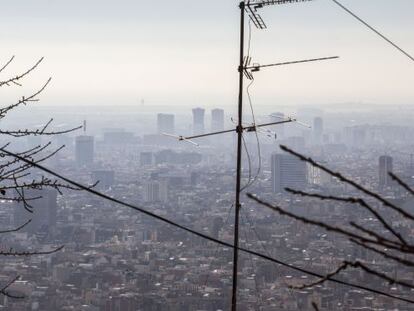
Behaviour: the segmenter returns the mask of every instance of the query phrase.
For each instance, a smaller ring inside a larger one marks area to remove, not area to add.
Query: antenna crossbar
[[[251,6],[247,5],[245,10],[249,15],[249,17],[255,26],[257,28],[262,29],[266,29],[267,27],[264,21],[261,16],[257,13],[257,9],[255,6]]]
[[[233,132],[237,133],[237,149],[236,176],[234,228],[233,259],[232,290],[231,311],[237,311],[238,264],[239,236],[239,220],[241,205],[241,195],[242,189],[241,185],[242,171],[242,156],[243,132],[255,132],[259,129],[268,126],[293,122],[297,122],[296,119],[289,118],[285,120],[274,122],[259,124],[254,124],[247,126],[243,126],[243,105],[244,77],[250,80],[254,79],[252,72],[259,71],[261,68],[293,64],[309,62],[326,60],[338,58],[338,56],[327,57],[294,61],[264,65],[256,64],[251,65],[251,56],[245,56],[244,46],[245,38],[245,14],[249,17],[255,26],[260,29],[266,29],[266,24],[257,12],[257,10],[266,6],[311,1],[313,0],[244,0],[239,3],[240,13],[240,50],[238,71],[239,77],[238,100],[238,115],[237,126],[232,129],[191,136],[176,136],[168,134],[163,134],[174,137],[181,141],[185,141],[197,145],[192,139],[218,135]]]
[[[257,9],[262,8],[265,6],[276,5],[280,5],[290,3],[295,3],[300,2],[311,1],[313,0],[269,0],[255,1],[256,0],[251,1],[249,0],[244,2],[245,9],[251,21],[252,21],[256,28],[261,29],[266,29],[267,27],[264,21],[261,16],[257,13]]]
[[[206,137],[211,136],[219,135],[227,133],[236,132],[238,131],[238,126],[237,128],[226,130],[214,132],[191,136],[174,136],[169,134],[163,133],[163,135],[174,137],[178,139],[180,141],[190,141],[194,139]],[[264,127],[281,124],[293,122],[295,122],[298,120],[291,118],[289,118],[289,119],[281,121],[267,123],[259,124],[255,124],[247,126],[242,126],[242,131],[249,132],[254,132],[258,128]]]
[[[254,0],[250,0],[252,1],[247,1],[246,6],[253,6],[255,11],[258,8],[262,8],[263,6],[278,5],[286,4],[290,3],[294,3],[311,1],[313,0],[259,0],[261,1]]]
[[[328,60],[337,59],[340,57],[338,56],[329,56],[331,57],[326,57],[310,59],[294,61],[284,62],[269,64],[264,65],[256,64],[251,65],[244,68],[246,70],[259,71],[261,68],[278,66],[295,64],[311,62]]]
[[[256,72],[260,71],[261,68],[272,67],[278,66],[295,64],[311,62],[328,60],[337,59],[340,57],[338,56],[332,56],[328,57],[318,58],[302,60],[285,62],[284,62],[262,65],[255,63],[252,65],[245,66],[243,69],[244,74],[248,80],[253,80],[253,77],[252,72]]]

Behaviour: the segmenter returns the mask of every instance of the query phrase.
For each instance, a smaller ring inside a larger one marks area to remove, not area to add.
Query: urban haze
[[[0,66],[0,87],[2,93],[0,151],[0,255],[3,262],[0,271],[0,310],[26,311],[219,311],[414,310],[414,96],[413,83],[414,25],[412,0],[330,1],[195,1],[50,1],[18,2],[3,3],[0,22],[1,53]],[[240,28],[240,13],[244,16],[244,34]]]

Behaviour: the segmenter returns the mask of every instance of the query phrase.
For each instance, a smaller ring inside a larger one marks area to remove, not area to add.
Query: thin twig
[[[366,209],[376,218],[382,223],[382,225],[396,237],[404,244],[406,245],[408,244],[405,240],[401,235],[401,234],[394,230],[390,224],[372,207],[364,200],[360,198],[349,197],[343,198],[345,197],[329,196],[296,190],[289,188],[285,188],[286,191],[291,193],[305,197],[310,197],[317,198],[321,200],[330,200],[348,203],[354,204],[358,204]]]
[[[27,251],[16,251],[12,248],[6,251],[0,251],[0,256],[5,256],[20,257],[24,257],[42,255],[49,255],[58,252],[64,248],[64,246],[60,246],[60,247],[53,249],[49,251],[31,251],[33,252]]]
[[[28,225],[32,220],[30,218],[29,220],[24,223],[24,224],[19,226],[19,227],[12,229],[0,231],[0,234],[10,233],[19,231]]]
[[[389,176],[401,186],[405,189],[412,195],[414,195],[414,190],[406,183],[400,178],[398,176],[391,172],[388,172]]]
[[[7,291],[9,287],[15,283],[16,281],[20,279],[20,276],[16,276],[15,278],[8,283],[2,288],[0,290],[0,294],[1,294],[7,297],[14,299],[22,299],[25,297],[23,296],[11,294]]]
[[[21,74],[14,77],[8,79],[4,81],[0,81],[0,87],[4,85],[8,85],[11,83],[17,82],[19,80],[26,76],[38,67],[41,62],[42,62],[44,58],[42,57],[30,68],[25,72]],[[9,63],[11,62],[10,60]]]
[[[71,184],[76,187],[94,195],[114,203],[127,207],[150,217],[158,220],[187,232],[193,235],[230,248],[234,250],[235,246],[231,244],[221,240],[213,238],[207,235],[163,217],[149,211],[143,208],[130,204],[109,196],[96,190],[92,189],[66,177],[43,166],[28,160],[12,152],[0,148],[0,151],[14,157],[18,158],[22,161],[32,165],[37,168],[66,182]],[[241,251],[261,258],[274,263],[305,274],[321,278],[323,275],[314,271],[302,268],[297,266],[249,249],[241,247],[236,247]],[[366,286],[332,278],[329,281],[340,284],[363,290],[397,300],[412,303],[414,304],[414,300],[407,298],[395,295]]]
[[[374,240],[367,238],[361,236],[353,232],[344,229],[339,227],[335,227],[320,221],[309,219],[287,211],[280,207],[275,205],[273,205],[260,199],[254,195],[250,193],[246,195],[261,205],[269,208],[272,210],[277,212],[281,215],[286,216],[299,221],[303,222],[303,223],[320,227],[328,231],[335,232],[345,236],[349,238],[353,238],[361,241],[383,246],[386,247],[395,249],[404,252],[414,253],[414,247],[407,245],[403,245],[398,242],[390,240],[385,238],[381,238],[381,240]]]
[[[379,254],[385,258],[393,260],[403,265],[407,266],[414,267],[414,261],[412,261],[395,256],[371,246],[370,246],[366,243],[361,242],[351,238],[350,241],[362,247],[378,254]]]
[[[44,91],[50,82],[51,80],[51,78],[49,78],[46,82],[39,90],[32,94],[28,97],[24,97],[24,96],[14,104],[8,106],[0,109],[0,119],[5,117],[6,114],[11,110],[21,105],[25,105],[29,103],[30,102],[34,102],[39,100],[35,98],[37,96]]]
[[[380,195],[374,192],[369,190],[362,186],[352,180],[348,179],[338,172],[334,172],[323,165],[318,163],[311,158],[303,155],[294,151],[286,146],[280,144],[280,148],[284,151],[293,155],[302,161],[306,162],[315,167],[318,168],[332,176],[337,178],[341,181],[350,185],[359,190],[367,195],[376,199],[382,203],[410,220],[414,220],[414,216],[403,209],[397,206],[384,198]]]
[[[386,281],[390,284],[395,284],[410,288],[414,288],[414,285],[391,277],[381,272],[379,272],[369,267],[363,263],[359,261],[352,262],[348,261],[344,261],[336,270],[328,274],[323,278],[314,282],[308,284],[304,284],[299,286],[292,286],[292,288],[297,289],[303,289],[313,287],[325,283],[328,279],[338,275],[343,271],[351,267],[357,269],[361,269],[367,273],[378,277]]]
[[[314,311],[319,311],[319,309],[318,305],[314,302],[312,302],[312,306],[314,309]]]
[[[12,56],[6,63],[3,67],[0,68],[0,73],[6,69],[14,59],[15,57],[16,56]]]
[[[359,261],[352,262],[346,261],[345,263],[354,268],[360,268],[369,274],[375,275],[376,276],[387,281],[390,285],[396,284],[399,285],[409,288],[413,289],[414,285],[394,278],[390,277],[384,273],[380,272],[368,267],[368,266],[363,263]]]
[[[69,133],[78,130],[82,128],[82,126],[80,126],[64,130],[56,131],[46,131],[46,127],[50,124],[51,121],[49,121],[44,128],[35,130],[31,130],[27,129],[23,130],[0,130],[0,135],[4,135],[8,136],[17,137],[32,136],[30,135],[37,136],[45,136],[60,135]]]

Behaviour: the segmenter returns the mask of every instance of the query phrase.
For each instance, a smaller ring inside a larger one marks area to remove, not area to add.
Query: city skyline
[[[412,40],[412,0],[387,1],[383,0],[262,0],[224,2],[216,0],[196,4],[189,0],[161,3],[128,0],[72,2],[41,0],[35,3],[6,3],[0,29],[5,54],[11,53],[0,67],[0,85],[4,90],[1,134],[2,173],[0,221],[5,266],[1,269],[0,307],[17,311],[40,310],[124,311],[257,310],[413,310],[414,150],[414,111],[411,79],[414,46]],[[8,36],[8,26],[18,19],[13,36]],[[387,36],[381,34],[345,7],[349,8]],[[25,50],[20,56],[11,50]]]

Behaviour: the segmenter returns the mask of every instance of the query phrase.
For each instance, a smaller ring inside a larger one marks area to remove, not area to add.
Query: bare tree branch
[[[12,62],[14,60],[15,56],[12,56],[5,64],[4,66],[0,68],[0,73],[6,69]]]
[[[398,280],[394,278],[390,277],[384,273],[375,270],[369,267],[363,263],[359,261],[352,262],[348,261],[344,261],[334,272],[329,273],[323,278],[315,282],[309,284],[305,284],[297,287],[291,287],[297,289],[301,289],[308,288],[325,283],[328,279],[338,275],[343,271],[351,267],[356,269],[360,268],[367,273],[378,277],[386,281],[391,285],[395,284],[410,288],[414,288],[414,285],[403,281]]]
[[[7,230],[0,231],[0,234],[10,233],[19,231],[28,225],[32,220],[30,219],[22,225],[16,228]]]
[[[414,195],[414,190],[406,183],[400,178],[398,176],[391,172],[388,172],[389,176],[401,186],[405,189],[412,195]]]
[[[350,239],[350,241],[364,248],[381,255],[385,258],[393,260],[403,265],[407,266],[414,267],[414,261],[412,261],[395,256],[390,254],[385,251],[380,250],[374,247],[370,246],[366,243],[361,242],[354,239]]]
[[[9,287],[15,283],[16,281],[20,279],[20,276],[17,276],[13,279],[2,288],[0,290],[0,294],[1,294],[7,297],[15,299],[22,299],[25,297],[23,296],[11,294],[8,291]]]
[[[33,169],[32,163],[40,163],[56,155],[64,146],[59,147],[53,150],[49,150],[50,142],[43,145],[39,145],[23,151],[17,152],[21,158],[11,158],[4,153],[0,153],[0,182],[2,183],[0,187],[0,194],[4,196],[2,199],[15,202],[23,202],[23,206],[27,212],[33,213],[33,208],[29,203],[41,198],[43,196],[36,196],[26,197],[25,189],[41,189],[49,187],[55,189],[60,193],[63,188],[78,190],[76,187],[53,180],[44,176],[36,177],[31,181],[29,178]],[[55,130],[52,128],[53,117],[42,126],[36,129],[0,129],[0,134],[4,137],[48,136],[70,133],[81,128],[81,126],[60,130]],[[47,87],[51,81],[50,77],[40,88],[33,92],[28,96],[23,96],[14,103],[6,106],[0,109],[0,120],[4,118],[10,111],[20,106],[39,101],[38,97]],[[62,246],[46,251],[17,251],[12,248],[0,250],[0,256],[21,257],[40,255],[49,255],[58,252],[64,247]],[[21,80],[31,74],[43,61],[43,56],[31,67],[22,73],[4,80],[0,80],[0,87],[14,85],[21,86]],[[18,276],[0,289],[0,295],[12,298],[25,298],[22,296],[11,294],[9,290],[10,286],[18,280]],[[17,232],[27,226],[32,221],[29,220],[17,228],[0,231],[1,234]],[[14,60],[14,55],[0,68],[0,73],[4,71]],[[15,191],[12,194],[4,195],[11,190]],[[10,143],[6,143],[3,148],[9,147]],[[20,160],[22,159],[31,161],[29,162]]]
[[[56,131],[46,131],[47,128],[53,120],[52,118],[42,129],[31,130],[27,129],[21,130],[1,130],[0,128],[0,134],[3,135],[15,137],[20,137],[33,135],[34,136],[41,136],[39,135],[46,136],[59,135],[69,133],[78,130],[82,128],[82,126],[80,126],[64,130]]]
[[[404,244],[407,245],[407,243],[400,233],[394,230],[390,224],[372,207],[364,200],[360,198],[349,197],[343,198],[345,197],[329,196],[318,194],[310,193],[289,188],[284,188],[288,192],[305,197],[311,197],[316,198],[322,200],[330,200],[348,203],[354,204],[358,204],[366,209],[377,219],[382,223],[382,225],[396,237]]]
[[[350,185],[359,190],[365,194],[376,199],[382,203],[383,205],[388,207],[399,213],[410,220],[414,220],[414,216],[403,209],[394,204],[380,195],[374,192],[369,190],[350,179],[345,177],[341,174],[339,172],[335,172],[329,169],[323,165],[318,163],[311,158],[298,153],[287,147],[283,145],[280,145],[280,148],[284,151],[296,157],[302,161],[306,162],[315,167],[318,168],[332,176],[337,178],[341,181]]]
[[[160,216],[140,207],[130,204],[94,190],[49,169],[39,164],[32,162],[31,164],[35,167],[66,182],[71,184],[78,188],[114,203],[124,206],[175,227],[187,232],[193,235],[216,243],[229,248],[235,248],[235,246],[222,240],[216,239],[185,226],[179,224],[167,218]],[[241,251],[253,255],[271,262],[299,272],[316,277],[322,278],[324,276],[319,273],[280,260],[264,254],[242,247],[236,247]],[[349,286],[394,299],[405,302],[414,303],[412,299],[396,295],[360,284],[357,284],[333,278],[328,280],[335,283]],[[0,149],[0,151],[14,157],[19,158],[22,162],[30,163],[30,160],[24,158],[14,153],[4,149]]]
[[[309,219],[287,211],[280,207],[269,203],[262,200],[252,194],[248,193],[247,196],[255,201],[261,205],[269,208],[274,211],[278,212],[280,214],[302,222],[308,224],[320,227],[328,231],[335,232],[345,236],[349,238],[353,238],[363,242],[371,243],[389,248],[392,248],[402,252],[414,253],[414,246],[408,245],[404,245],[398,242],[387,239],[383,237],[379,239],[374,240],[369,238],[364,237],[358,234],[344,229],[339,227],[335,227],[320,221]]]
[[[315,311],[319,311],[319,309],[318,305],[314,302],[312,302],[312,306],[314,310]]]
[[[248,196],[259,204],[267,207],[281,215],[286,216],[300,222],[322,228],[326,230],[338,233],[348,238],[350,242],[368,250],[405,267],[414,267],[414,261],[408,258],[407,255],[414,255],[414,246],[408,243],[393,227],[384,217],[362,198],[354,197],[344,197],[314,193],[288,188],[284,188],[287,192],[304,197],[354,204],[358,204],[371,213],[382,225],[389,232],[399,241],[392,240],[375,231],[352,221],[348,224],[361,233],[352,231],[320,221],[307,218],[285,210],[278,206],[264,201],[249,193]],[[366,195],[379,201],[386,207],[396,211],[402,218],[413,220],[414,217],[408,212],[376,193],[367,189],[350,179],[345,177],[338,172],[335,172],[318,163],[312,159],[294,151],[285,146],[281,146],[281,149],[295,156],[301,160],[321,170],[347,184],[352,186]],[[358,260],[354,261],[344,261],[335,271],[325,274],[323,278],[309,284],[305,284],[294,288],[301,289],[307,288],[322,284],[335,277],[348,268],[352,268],[361,270],[367,274],[375,276],[389,283],[398,285],[412,289],[414,289],[414,284],[399,280],[373,268]],[[414,194],[414,190],[409,187],[405,182],[393,173],[389,173],[392,179],[394,180],[411,194]],[[402,257],[389,251],[391,250],[404,254]]]
[[[24,257],[40,255],[49,255],[57,252],[63,249],[64,247],[65,246],[60,246],[60,247],[53,249],[49,251],[31,251],[33,252],[25,251],[16,251],[12,248],[6,251],[0,251],[0,256],[7,256],[20,257]]]
[[[17,187],[15,189],[16,193],[18,194],[20,199],[23,203],[23,206],[26,211],[30,213],[33,213],[33,208],[28,202],[25,197],[24,192],[24,188],[19,189],[18,185],[16,180],[15,179],[15,184]]]
[[[47,87],[51,80],[51,78],[49,78],[46,82],[39,90],[32,94],[28,97],[24,97],[24,96],[14,104],[8,106],[0,109],[0,119],[4,118],[9,111],[21,105],[25,105],[29,103],[30,102],[34,102],[38,101],[37,96],[44,91],[46,87]]]
[[[18,81],[20,80],[29,74],[37,68],[42,61],[43,61],[44,57],[43,57],[39,59],[33,66],[23,73],[14,77],[8,79],[4,81],[0,81],[0,87],[4,85],[8,85],[11,83],[13,83],[19,85]],[[14,57],[14,55],[11,60],[9,60],[0,72],[6,67],[10,64]]]

